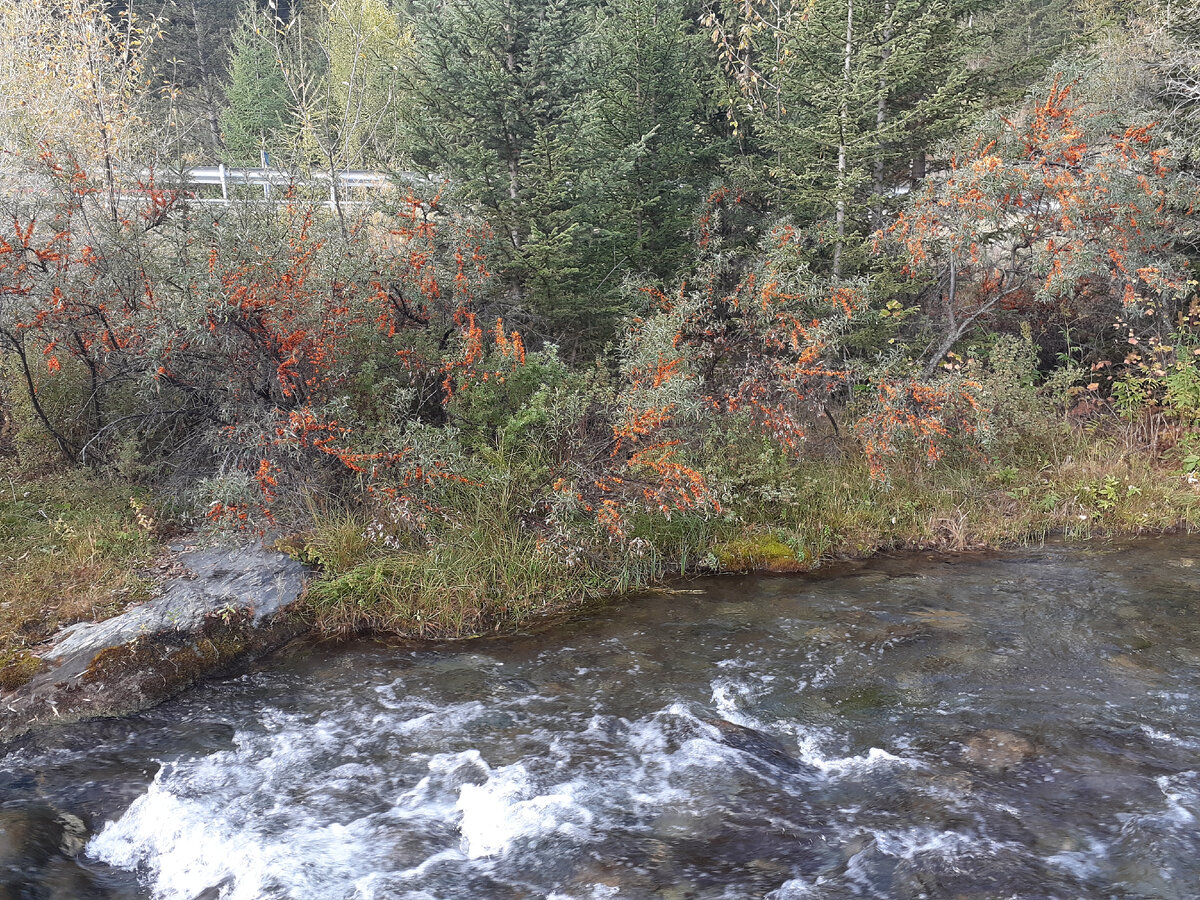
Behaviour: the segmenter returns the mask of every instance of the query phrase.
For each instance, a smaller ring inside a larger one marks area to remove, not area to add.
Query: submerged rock
[[[848,629],[829,626],[813,626],[804,633],[804,637],[810,641],[823,645],[836,645],[850,640],[853,636]]]
[[[35,727],[134,712],[161,702],[208,675],[219,673],[275,648],[302,631],[284,612],[302,595],[308,570],[296,560],[257,544],[240,547],[178,548],[178,561],[189,574],[169,580],[156,598],[99,623],[80,623],[62,630],[40,655],[47,667],[24,685],[0,697],[0,743]]]
[[[0,810],[0,873],[18,864],[23,862],[29,855],[29,847],[35,843],[31,836],[34,827],[28,816],[18,810]],[[4,881],[2,873],[0,874],[0,883]]]
[[[74,860],[83,850],[90,834],[85,824],[77,815],[61,812],[48,805],[34,805],[19,808],[0,810],[0,898],[6,897],[5,889],[17,889],[18,893],[11,896],[70,897],[77,900],[90,895],[80,887],[90,885],[87,875]],[[34,884],[41,885],[49,890],[48,894],[29,895],[21,891]]]
[[[1123,674],[1136,676],[1148,680],[1153,680],[1165,674],[1163,670],[1137,652],[1116,654],[1105,659],[1106,664]]]
[[[1030,741],[1014,733],[997,729],[988,729],[970,738],[965,745],[964,757],[967,761],[993,771],[1002,772],[1034,756],[1034,747]]]
[[[1172,656],[1177,660],[1185,665],[1193,667],[1200,667],[1200,651],[1194,650],[1187,648],[1175,648],[1172,652]]]
[[[915,621],[936,630],[955,633],[965,631],[974,627],[975,623],[968,614],[960,610],[932,608],[926,608],[915,611],[911,616]]]
[[[782,743],[770,736],[754,729],[719,718],[705,718],[704,722],[719,730],[721,743],[755,757],[781,771],[793,774],[803,770],[802,763],[790,755]]]
[[[54,859],[39,873],[38,882],[43,892],[35,895],[41,900],[102,900],[113,895],[104,889],[89,872],[73,859]]]

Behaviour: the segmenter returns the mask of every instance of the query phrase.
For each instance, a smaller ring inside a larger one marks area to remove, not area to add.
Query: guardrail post
[[[226,168],[224,163],[219,163],[218,167],[220,179],[222,195],[222,199],[227,205],[229,201],[228,193],[227,174]]]

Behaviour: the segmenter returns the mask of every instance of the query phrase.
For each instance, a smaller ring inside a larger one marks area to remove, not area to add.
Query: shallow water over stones
[[[1200,541],[1180,535],[1096,551],[1057,547],[989,558],[910,555],[850,566],[835,576],[706,580],[540,634],[455,645],[292,649],[249,675],[193,690],[167,705],[128,719],[80,725],[21,744],[0,761],[0,898],[378,898],[715,898],[1196,897],[1200,876],[1200,623]],[[88,841],[68,840],[72,816],[86,824]]]

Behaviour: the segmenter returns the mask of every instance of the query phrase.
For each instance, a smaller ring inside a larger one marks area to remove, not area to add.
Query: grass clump
[[[103,620],[148,597],[153,582],[138,570],[152,561],[161,548],[149,525],[150,515],[141,495],[127,483],[96,477],[83,470],[73,469],[27,473],[11,466],[0,473],[0,660],[4,660],[4,683],[32,674],[29,650],[59,628],[75,622]]]
[[[1157,532],[1200,524],[1200,493],[1172,462],[1141,451],[1123,451],[1115,440],[1065,428],[1053,443],[999,459],[976,455],[945,459],[933,467],[919,464],[896,466],[886,482],[873,481],[862,458],[848,457],[835,464],[817,463],[800,467],[788,484],[795,498],[769,507],[760,505],[749,513],[750,520],[773,521],[780,540],[818,558],[833,555],[859,555],[886,548],[961,550],[1037,542],[1054,533],[1072,538]]]
[[[443,528],[429,539],[407,547],[390,547],[364,538],[371,526],[365,518],[345,513],[319,517],[302,555],[321,570],[307,592],[308,613],[319,630],[339,634],[370,630],[423,638],[461,638],[523,627],[538,619],[584,606],[601,598],[644,588],[663,577],[662,559],[656,556],[617,561],[594,554],[565,556],[550,549],[515,517],[502,513]]]

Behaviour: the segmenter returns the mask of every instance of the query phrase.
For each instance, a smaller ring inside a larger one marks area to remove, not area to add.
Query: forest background
[[[1200,344],[1195,268],[1200,252],[1200,12],[1179,0],[313,0],[299,2],[0,0],[0,314],[6,494],[0,502],[0,665],[16,679],[35,644],[63,623],[109,615],[152,589],[149,564],[178,529],[233,528],[264,534],[319,569],[305,610],[322,629],[455,637],[501,629],[691,571],[803,570],[832,555],[899,546],[976,547],[1045,537],[1194,525],[1200,462]],[[235,186],[225,204],[180,178],[193,165],[262,165],[288,174],[273,187]],[[336,187],[336,173],[357,169],[390,172],[390,188],[366,194]]]

